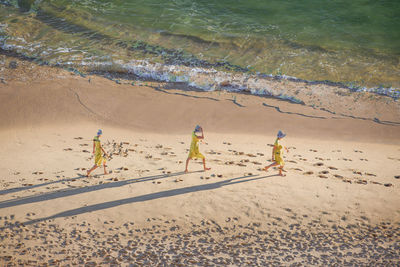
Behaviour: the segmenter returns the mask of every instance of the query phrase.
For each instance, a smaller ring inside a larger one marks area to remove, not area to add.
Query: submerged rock
[[[18,63],[15,61],[11,61],[9,64],[9,68],[12,69],[16,69],[18,67]]]
[[[30,11],[32,4],[36,1],[34,0],[18,0],[18,6],[20,10],[20,11],[25,12],[26,12]]]

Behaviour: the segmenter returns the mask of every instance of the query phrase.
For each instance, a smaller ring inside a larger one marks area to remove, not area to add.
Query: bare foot
[[[88,170],[86,176],[87,177],[89,177],[90,174]]]
[[[279,175],[283,177],[285,177],[287,175],[280,173]]]
[[[211,168],[205,168],[204,171],[211,170]]]
[[[264,171],[268,171],[268,167],[264,167],[263,169]]]
[[[107,175],[108,173],[109,172],[104,172],[104,175]]]
[[[184,173],[188,173],[188,172],[187,168],[184,172]]]

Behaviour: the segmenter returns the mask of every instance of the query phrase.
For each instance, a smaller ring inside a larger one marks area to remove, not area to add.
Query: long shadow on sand
[[[78,176],[80,177],[76,177],[58,180],[54,181],[50,181],[45,183],[39,184],[31,185],[20,187],[13,188],[2,190],[0,190],[0,195],[4,195],[7,194],[31,189],[35,188],[49,185],[58,183],[67,182],[68,182],[80,179],[86,178],[88,177],[82,176]]]
[[[64,190],[60,190],[53,192],[44,193],[39,195],[34,195],[16,199],[8,200],[0,202],[0,209],[10,207],[21,205],[34,203],[44,201],[81,194],[104,189],[111,188],[119,187],[134,183],[143,182],[161,179],[186,174],[183,172],[176,172],[176,173],[157,175],[126,180],[115,182],[110,182],[92,186],[88,186],[77,188],[73,188]],[[81,178],[87,178],[86,176]],[[72,178],[67,180],[74,179]]]
[[[62,212],[46,217],[36,219],[21,223],[24,225],[29,225],[37,223],[48,220],[65,217],[74,216],[81,214],[102,210],[119,206],[132,203],[143,202],[156,199],[160,199],[189,193],[217,189],[226,186],[247,182],[278,176],[277,174],[268,176],[256,177],[259,175],[244,176],[225,180],[213,183],[206,184],[187,187],[174,189],[169,190],[160,192],[152,193],[139,196],[106,202],[78,208]],[[0,227],[0,231],[6,228],[12,228],[18,225],[9,225],[5,227]]]

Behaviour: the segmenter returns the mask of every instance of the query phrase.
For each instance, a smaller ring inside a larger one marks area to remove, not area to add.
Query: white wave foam
[[[195,68],[177,65],[166,65],[158,63],[152,63],[146,60],[133,60],[128,63],[122,61],[108,62],[84,61],[79,64],[83,66],[99,70],[109,70],[111,66],[112,68],[122,70],[135,75],[144,79],[150,79],[167,82],[184,82],[193,87],[206,91],[224,90],[231,92],[243,92],[250,93],[254,95],[265,96],[270,96],[296,103],[305,103],[281,87],[277,87],[271,86],[270,78],[275,76],[269,75],[261,75],[242,73],[233,73],[216,70],[212,68],[205,68],[195,67]],[[352,91],[367,92],[390,96],[395,99],[400,98],[400,90],[396,88],[368,88],[364,87],[362,88],[352,89]],[[296,77],[283,75],[275,77],[284,80],[296,79]],[[74,62],[63,63],[72,66]]]

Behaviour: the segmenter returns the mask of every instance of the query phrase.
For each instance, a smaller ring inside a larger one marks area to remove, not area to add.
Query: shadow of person
[[[65,211],[46,217],[36,219],[32,220],[22,223],[22,225],[28,225],[38,223],[44,221],[58,218],[74,216],[82,214],[111,208],[123,205],[135,203],[148,201],[158,199],[166,198],[190,193],[216,189],[236,184],[247,182],[278,176],[277,174],[267,176],[257,177],[258,175],[243,176],[229,179],[212,183],[179,188],[158,192],[122,199],[106,202],[91,205],[69,210]],[[11,224],[8,228],[13,227]],[[0,230],[6,228],[4,227],[0,229]]]

